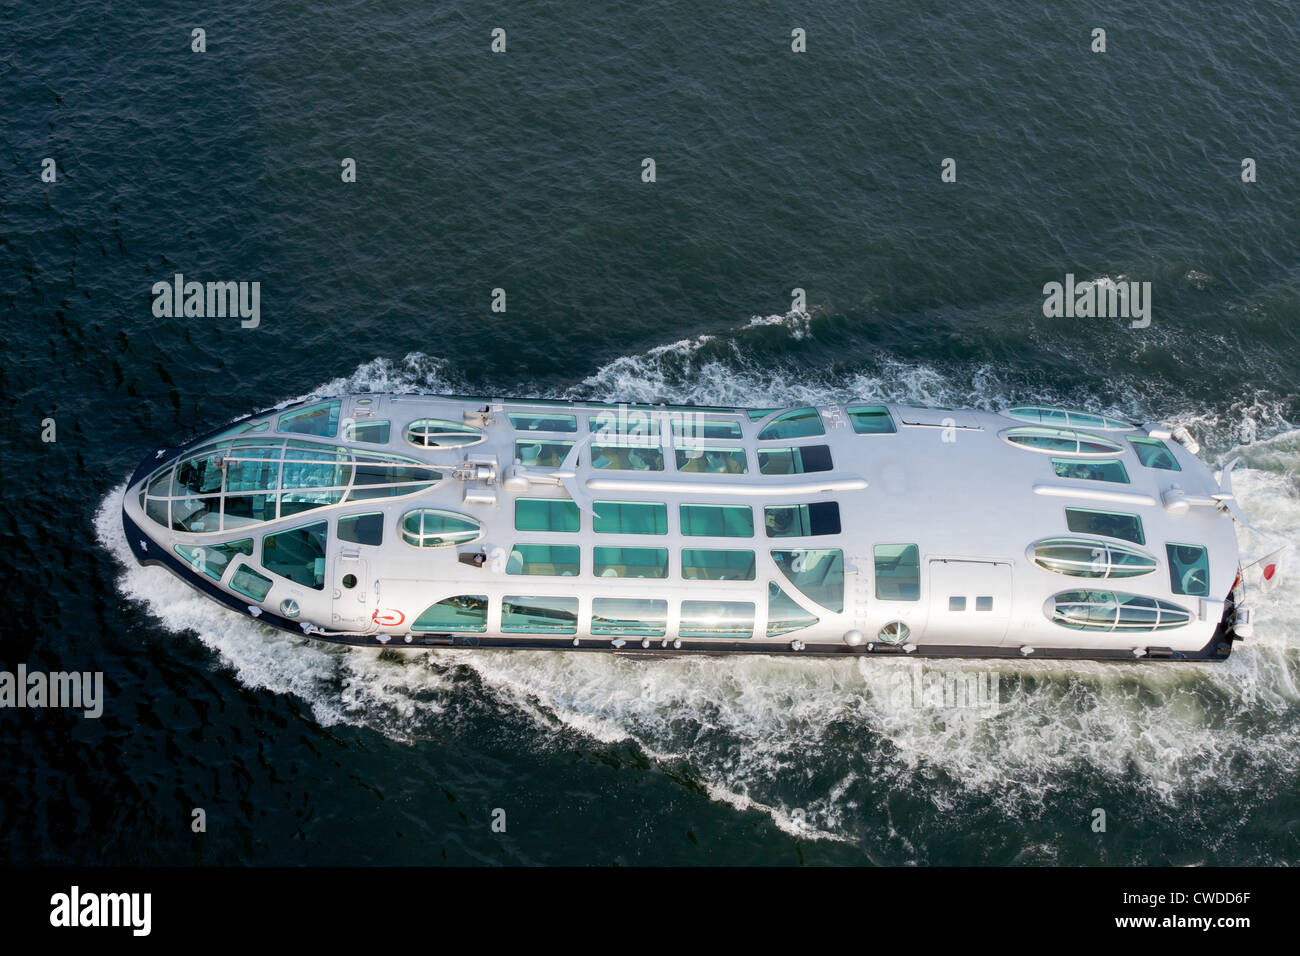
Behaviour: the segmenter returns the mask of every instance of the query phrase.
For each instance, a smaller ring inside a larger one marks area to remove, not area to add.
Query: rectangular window
[[[919,599],[920,570],[919,565],[919,547],[914,544],[887,544],[874,546],[874,563],[876,579],[875,590],[876,598],[882,600],[915,601]]]
[[[262,564],[267,570],[300,584],[318,590],[323,590],[324,585],[328,530],[327,522],[321,522],[266,535],[262,542]]]
[[[751,506],[687,504],[681,504],[679,510],[681,533],[685,536],[725,537],[752,537],[754,533],[753,515]]]
[[[807,598],[836,613],[842,612],[844,605],[844,563],[842,549],[806,549],[800,548],[791,550],[772,550],[771,556],[778,567],[790,582]]]
[[[724,580],[747,581],[755,580],[756,572],[755,555],[753,551],[739,550],[685,549],[682,553],[682,577],[687,580]]]
[[[1139,516],[1131,514],[1106,512],[1081,509],[1066,508],[1067,525],[1070,531],[1118,538],[1140,544],[1145,543],[1141,520]]]
[[[575,634],[577,629],[578,598],[557,596],[507,596],[502,599],[502,631],[506,633],[534,633]]]
[[[693,448],[680,446],[676,450],[676,463],[679,471],[690,473],[739,474],[749,473],[744,448],[735,448],[706,446]]]
[[[515,529],[523,531],[564,532],[578,532],[580,528],[580,509],[574,501],[566,499],[517,498],[515,504]]]
[[[887,408],[877,405],[856,405],[847,407],[847,412],[854,431],[858,434],[873,434],[896,433],[896,427]]]
[[[1168,448],[1163,441],[1150,438],[1129,438],[1141,462],[1146,467],[1180,472],[1181,468],[1172,452]]]
[[[963,612],[966,608],[966,598],[963,596],[950,596],[949,601],[949,612]]]
[[[590,415],[588,419],[588,429],[611,444],[620,445],[651,445],[659,443],[660,423],[649,411],[629,406],[621,406],[616,408]]]
[[[761,473],[765,475],[784,475],[830,471],[833,467],[829,445],[810,445],[792,448],[759,449],[757,454]]]
[[[563,441],[518,440],[515,444],[515,457],[522,465],[540,467],[560,467],[574,442]]]
[[[663,548],[627,548],[599,546],[594,548],[594,574],[599,577],[656,578],[666,578],[668,574],[668,550]]]
[[[231,580],[230,585],[232,589],[258,602],[264,600],[272,584],[270,579],[254,571],[246,565],[241,565],[236,570]]]
[[[1167,543],[1166,547],[1171,583],[1171,590],[1176,594],[1195,596],[1209,596],[1209,562],[1206,548],[1194,545]]]
[[[230,561],[239,553],[250,557],[253,552],[253,540],[249,538],[221,544],[209,544],[196,546],[174,545],[174,550],[197,570],[216,580],[220,580]]]
[[[530,544],[516,544],[512,550],[506,566],[507,574],[524,575],[575,576],[580,572],[580,547],[567,545],[561,546]]]
[[[338,537],[342,541],[373,546],[381,546],[383,539],[383,513],[371,513],[340,517],[338,523]]]
[[[681,637],[721,637],[735,639],[748,639],[753,633],[755,605],[749,602],[685,601],[681,605],[681,617],[678,632]]]
[[[1064,478],[1104,481],[1119,483],[1129,483],[1129,478],[1122,462],[1118,460],[1090,461],[1071,459],[1052,458],[1052,463],[1056,476]]]
[[[993,596],[977,596],[975,608],[976,612],[985,612],[992,611],[993,607]]]
[[[349,425],[345,431],[344,439],[348,441],[356,441],[365,443],[382,444],[388,443],[390,436],[390,421],[382,421],[366,420]]]
[[[592,614],[591,631],[593,635],[649,637],[662,637],[666,635],[667,613],[667,600],[615,598],[595,598],[592,603]]]
[[[598,533],[621,534],[662,535],[667,534],[667,506],[662,503],[651,503],[596,500],[592,505],[596,515],[593,524],[594,531]]]
[[[677,438],[692,441],[707,439],[730,439],[737,440],[743,437],[740,422],[728,420],[710,419],[688,413],[680,417],[674,417],[671,422],[673,435]]]
[[[532,431],[573,433],[577,431],[577,420],[575,415],[509,413],[507,417],[516,431]]]
[[[592,466],[597,469],[645,471],[664,471],[664,459],[662,448],[657,445],[593,445],[591,446]]]
[[[812,504],[781,506],[768,506],[764,508],[766,537],[797,537],[840,534],[841,528],[838,502],[821,502]]]

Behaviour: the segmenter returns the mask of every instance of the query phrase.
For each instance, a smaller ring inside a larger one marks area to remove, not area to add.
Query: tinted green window
[[[748,506],[681,504],[679,510],[681,533],[686,536],[732,537],[752,537],[754,532],[752,508]]]
[[[592,464],[595,469],[606,469],[646,471],[664,471],[664,462],[662,447],[656,446],[634,445],[630,446],[596,445],[591,446]]]
[[[432,448],[455,447],[476,443],[483,437],[482,432],[478,429],[463,423],[434,419],[419,419],[407,425],[406,440],[415,446]]]
[[[575,597],[528,596],[508,596],[503,598],[502,609],[502,631],[508,633],[536,633],[575,634],[577,629],[578,601]]]
[[[422,464],[413,459],[374,452],[361,451],[356,452],[354,484],[347,497],[348,501],[367,500],[413,494],[429,487],[443,478],[441,473],[430,466]]]
[[[776,449],[759,449],[757,453],[761,473],[765,475],[783,475],[829,471],[833,468],[829,446],[821,445],[811,445],[792,448]]]
[[[1135,427],[1128,422],[1104,416],[1078,411],[1037,406],[1022,406],[1009,409],[1006,414],[1010,417],[1023,421],[1039,423],[1047,425],[1060,425],[1107,430],[1128,430]]]
[[[1122,452],[1122,446],[1113,440],[1073,430],[1042,427],[1014,427],[1003,432],[1004,439],[1013,444],[1033,451],[1097,456],[1104,456]]]
[[[254,571],[245,564],[238,567],[231,578],[230,587],[234,590],[258,602],[264,600],[272,584],[272,580]]]
[[[783,506],[768,506],[764,508],[766,533],[768,537],[795,537],[839,534],[841,530],[838,502],[821,502],[812,504]]]
[[[659,422],[646,410],[642,410],[629,406],[622,407],[589,415],[588,424],[589,430],[614,444],[627,444],[652,445],[657,443],[660,430]]]
[[[598,546],[594,548],[594,574],[599,577],[658,578],[666,578],[668,571],[668,550],[661,548],[627,548]]]
[[[1173,454],[1163,442],[1152,438],[1129,438],[1142,464],[1147,467],[1180,472],[1181,468]]]
[[[676,449],[676,462],[679,471],[690,473],[716,473],[741,474],[749,472],[744,448],[705,447],[687,448],[680,447]]]
[[[391,423],[387,421],[362,421],[348,426],[345,432],[345,440],[377,444],[385,444],[390,440]]]
[[[249,538],[221,544],[196,546],[178,545],[173,546],[177,553],[197,570],[216,580],[220,580],[227,566],[236,554],[251,556],[253,552],[253,540]]]
[[[328,533],[328,524],[324,521],[264,536],[262,546],[262,564],[267,570],[300,584],[320,591],[324,587],[326,544]]]
[[[1035,564],[1053,572],[1076,577],[1103,578],[1122,578],[1139,576],[1153,572],[1157,566],[1156,558],[1143,552],[1116,544],[1088,539],[1064,538],[1052,538],[1036,542],[1033,554]]]
[[[569,441],[517,440],[515,444],[515,458],[524,465],[540,467],[560,467],[563,463],[574,443]]]
[[[598,500],[592,505],[597,517],[593,521],[594,531],[598,533],[662,535],[667,533],[666,505],[662,503],[607,501]]]
[[[771,552],[773,559],[782,572],[798,590],[811,600],[834,612],[842,612],[844,604],[844,567],[842,550],[836,549],[796,549],[792,550],[775,550]]]
[[[662,637],[666,634],[667,600],[612,598],[595,598],[593,602],[591,629],[592,635],[610,635],[648,637]]]
[[[338,522],[338,536],[342,541],[373,546],[381,546],[383,539],[383,515],[379,512],[359,515],[351,515],[340,518]]]
[[[1193,596],[1206,596],[1210,595],[1209,584],[1209,564],[1207,550],[1202,546],[1168,543],[1166,547],[1170,573],[1171,589],[1174,593]]]
[[[816,409],[809,407],[792,410],[776,417],[759,432],[758,439],[763,440],[790,439],[824,434],[824,428],[820,414]]]
[[[918,545],[913,544],[888,544],[874,546],[875,593],[876,599],[914,601],[919,599],[920,570]]]
[[[546,499],[518,498],[515,504],[515,530],[555,532],[577,532],[580,528],[580,509],[574,501],[565,499]]]
[[[580,549],[576,546],[560,546],[529,544],[516,544],[513,549],[507,563],[507,574],[521,575],[574,576],[579,573]]]
[[[280,518],[340,502],[351,477],[350,457],[344,449],[327,448],[318,444],[289,441],[285,450],[281,476]]]
[[[820,619],[802,608],[779,587],[774,583],[769,583],[768,594],[768,609],[767,636],[774,637],[810,626],[817,623]]]
[[[682,578],[689,580],[754,580],[756,571],[754,551],[739,550],[687,549],[682,551]]]
[[[751,409],[747,410],[747,416],[750,422],[758,422],[764,419],[770,414],[779,410],[776,408],[764,408],[760,409]]]
[[[296,411],[283,413],[278,420],[277,431],[283,433],[304,434],[323,437],[334,437],[337,432],[340,404],[338,400],[310,406]]]
[[[1144,544],[1144,537],[1140,516],[1131,514],[1106,512],[1080,509],[1066,508],[1067,525],[1070,531],[1118,538],[1140,544]]]
[[[171,504],[172,530],[200,533],[220,530],[220,498],[216,496],[212,497],[176,499]]]
[[[854,431],[858,434],[871,434],[892,433],[896,432],[896,427],[888,410],[884,406],[858,405],[848,407],[847,412]]]
[[[418,616],[411,626],[413,631],[436,632],[482,632],[486,630],[487,608],[487,600],[486,596],[460,595],[447,598],[430,606]]]
[[[422,548],[447,547],[471,542],[481,535],[481,527],[474,519],[455,513],[431,509],[422,509],[409,512],[403,516],[400,527],[402,539],[408,544]]]
[[[1071,591],[1055,594],[1050,618],[1055,622],[1070,629],[1100,631],[1152,631],[1179,627],[1188,623],[1191,618],[1190,612],[1174,604],[1139,595],[1115,592],[1093,591]]]
[[[707,439],[740,439],[743,433],[739,421],[709,419],[693,415],[687,415],[682,417],[674,417],[671,422],[673,434],[678,438],[688,441]]]
[[[744,639],[752,637],[753,632],[755,605],[751,602],[683,601],[681,607],[681,615],[678,632],[681,637],[724,637],[734,639]]]
[[[569,432],[577,432],[577,420],[575,415],[510,413],[508,417],[513,427],[518,431]]]
[[[1119,483],[1129,483],[1129,478],[1122,462],[1118,460],[1092,461],[1053,458],[1052,463],[1056,476],[1064,478],[1105,481]]]

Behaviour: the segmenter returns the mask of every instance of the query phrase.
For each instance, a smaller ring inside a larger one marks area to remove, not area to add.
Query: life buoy
[[[378,625],[394,627],[402,624],[405,620],[405,616],[403,612],[397,610],[387,609],[376,609],[372,615],[372,621]]]

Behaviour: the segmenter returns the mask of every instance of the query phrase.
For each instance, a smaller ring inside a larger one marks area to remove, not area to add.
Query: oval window
[[[482,535],[482,529],[478,522],[466,516],[451,512],[429,509],[423,509],[409,512],[403,516],[400,527],[403,540],[414,547],[429,548],[453,546],[474,541]]]
[[[1005,430],[1002,434],[1004,440],[1018,447],[1045,453],[1098,457],[1112,456],[1123,452],[1123,446],[1110,439],[1069,429],[1038,427],[1018,427]]]
[[[419,447],[436,448],[455,447],[473,444],[483,439],[483,433],[478,429],[471,426],[446,420],[428,419],[420,419],[409,423],[406,432],[407,441]]]
[[[1191,620],[1190,612],[1175,604],[1140,595],[1117,592],[1079,590],[1059,593],[1048,599],[1044,611],[1053,622],[1072,629],[1095,631],[1157,631],[1183,626]]]
[[[1072,409],[1061,409],[1042,406],[1018,406],[1007,410],[1004,414],[1008,417],[1016,420],[1046,425],[1057,425],[1088,429],[1128,431],[1137,427],[1127,421]]]
[[[1112,543],[1082,538],[1049,538],[1033,543],[1028,551],[1028,557],[1041,568],[1064,575],[1089,578],[1124,578],[1140,576],[1153,572],[1157,566],[1156,558],[1144,551]]]

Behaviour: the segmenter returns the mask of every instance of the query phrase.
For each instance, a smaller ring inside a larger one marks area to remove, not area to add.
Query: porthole
[[[279,609],[282,616],[293,619],[297,618],[300,613],[300,608],[298,603],[295,599],[287,598],[280,603]]]
[[[353,574],[349,573],[344,575],[341,581],[342,585],[345,589],[351,589],[355,587],[357,583],[357,577]]]
[[[899,621],[893,621],[883,626],[878,633],[878,637],[882,642],[893,645],[905,642],[910,636],[910,627],[903,622]]]

